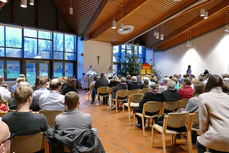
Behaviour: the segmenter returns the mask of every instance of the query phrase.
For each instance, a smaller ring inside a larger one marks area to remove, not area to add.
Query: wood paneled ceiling
[[[65,19],[75,32],[76,35],[84,36],[84,38],[99,41],[112,43],[112,45],[122,44],[134,40],[141,43],[146,46],[158,50],[164,50],[181,43],[224,25],[229,22],[229,0],[182,0],[178,1],[172,0],[52,0],[56,5],[59,12],[63,15]],[[122,21],[125,25],[132,25],[135,27],[132,33],[125,35],[121,35],[115,30],[111,28],[113,18],[115,18],[118,27]],[[200,15],[200,9],[203,8],[209,12],[209,16],[207,20],[204,20]],[[159,40],[154,37],[154,30],[164,34],[164,40]],[[69,8],[71,5],[74,9],[74,15],[69,15]],[[0,9],[4,7],[4,3],[0,2]],[[121,15],[121,5],[123,6],[122,13],[122,18]]]

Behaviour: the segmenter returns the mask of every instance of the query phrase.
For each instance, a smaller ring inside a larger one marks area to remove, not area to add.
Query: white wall
[[[107,43],[90,40],[86,40],[88,41],[84,41],[84,71],[86,72],[89,68],[90,65],[93,65],[93,67],[98,74],[103,73],[107,73],[109,66],[113,65],[112,64],[112,59],[113,55],[112,51],[112,47],[111,43]],[[100,56],[100,60],[98,65],[98,63],[97,56]]]
[[[229,33],[224,32],[224,27],[222,28],[202,36],[191,41],[192,43],[192,47],[186,47],[185,43],[178,46],[170,49],[166,51],[160,52],[155,53],[155,62],[156,68],[160,70],[163,75],[171,75],[177,73],[182,74],[186,74],[187,66],[190,65],[192,66],[192,73],[196,75],[203,73],[205,69],[208,69],[212,74],[216,74],[229,73]]]

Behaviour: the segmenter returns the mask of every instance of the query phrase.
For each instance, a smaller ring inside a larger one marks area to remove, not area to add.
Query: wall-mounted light
[[[112,8],[113,14],[112,25],[112,29],[116,29],[116,21],[114,15],[114,0],[112,0]]]
[[[30,5],[34,5],[34,0],[30,0],[29,3]]]
[[[21,0],[20,2],[20,6],[23,8],[27,8],[27,0]]]

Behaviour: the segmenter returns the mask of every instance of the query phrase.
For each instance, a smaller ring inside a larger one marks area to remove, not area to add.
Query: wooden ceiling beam
[[[192,39],[200,36],[221,26],[225,25],[225,15],[221,15],[221,16],[217,18],[217,19],[210,22],[206,22],[205,24],[198,25],[194,28],[192,30]],[[173,39],[168,40],[168,42],[159,46],[158,45],[158,50],[166,50],[170,48],[178,45],[181,44],[186,41],[190,39],[185,36],[188,35],[184,32],[172,38]]]
[[[187,30],[196,25],[200,22],[204,20],[203,17],[197,16],[199,17],[197,17],[191,21],[175,31],[167,36],[166,36],[164,40],[157,43],[152,46],[153,48],[157,48],[159,46],[163,44],[172,38],[175,37],[181,33]],[[228,1],[224,1],[218,4],[209,10],[208,11],[208,15],[209,13],[208,17],[209,17],[220,11],[222,9],[228,6],[229,5],[229,1],[227,0]]]
[[[120,22],[128,17],[138,10],[142,5],[146,4],[149,0],[134,0],[132,1],[123,7],[123,15],[122,15],[123,17],[121,18],[121,13],[120,11],[114,15],[116,20],[116,23]],[[108,20],[101,24],[101,26],[93,31],[93,32],[90,33],[88,38],[91,39],[96,38],[101,34],[108,30],[110,27],[111,29],[113,17],[110,17]]]

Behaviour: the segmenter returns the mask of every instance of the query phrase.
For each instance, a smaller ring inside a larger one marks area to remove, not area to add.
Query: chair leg
[[[133,114],[134,118],[134,127],[136,123],[136,117],[135,113]]]
[[[140,117],[142,118],[142,124],[143,136],[145,136],[145,128],[144,117]]]
[[[152,126],[152,147],[154,147],[154,128]]]
[[[116,114],[118,111],[118,100],[115,101],[116,109]]]
[[[166,153],[166,148],[165,135],[166,134],[162,133],[162,139],[163,149],[163,153]]]
[[[192,153],[192,140],[191,131],[189,131],[187,132],[188,138],[188,152],[191,153]]]
[[[150,127],[150,118],[148,118],[148,127]]]

